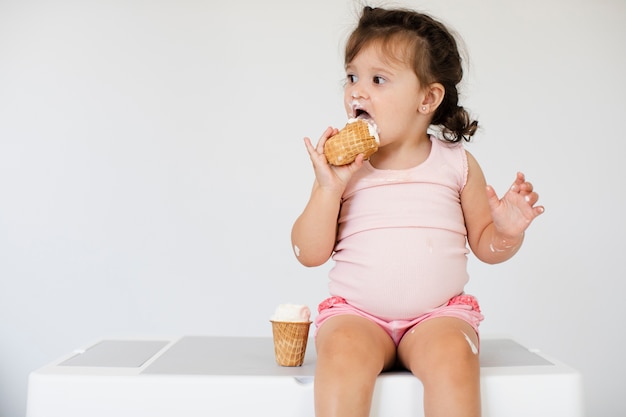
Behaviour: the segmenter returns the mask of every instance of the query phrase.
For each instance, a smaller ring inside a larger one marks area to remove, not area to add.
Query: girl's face
[[[376,43],[364,47],[346,67],[346,84],[344,92],[344,99],[346,111],[349,118],[367,118],[372,120],[378,128],[381,146],[416,135],[419,131],[417,127],[418,112],[423,96],[420,92],[420,83],[415,73],[409,65],[387,57]]]

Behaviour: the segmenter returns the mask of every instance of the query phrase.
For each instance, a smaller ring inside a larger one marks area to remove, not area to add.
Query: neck
[[[418,136],[415,140],[410,140],[393,143],[381,146],[377,152],[370,157],[370,162],[372,166],[378,169],[395,169],[393,170],[408,169],[417,166],[424,162],[429,156],[432,145],[428,134]]]

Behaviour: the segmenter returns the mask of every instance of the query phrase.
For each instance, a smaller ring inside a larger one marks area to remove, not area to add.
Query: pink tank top
[[[338,223],[338,239],[333,257],[335,264],[329,274],[331,295],[341,296],[358,308],[386,320],[413,319],[446,303],[452,297],[461,293],[468,280],[466,232],[459,196],[467,180],[467,158],[463,145],[448,143],[431,137],[432,146],[429,157],[421,164],[408,170],[377,170],[367,161],[354,176],[344,192]]]

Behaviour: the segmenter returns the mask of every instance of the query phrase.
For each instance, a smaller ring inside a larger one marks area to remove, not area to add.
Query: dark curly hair
[[[434,114],[430,124],[440,126],[444,139],[451,142],[468,141],[478,128],[478,122],[471,119],[467,111],[458,104],[458,95],[457,86],[463,75],[462,62],[455,39],[444,25],[428,15],[407,9],[388,9],[365,7],[356,28],[348,39],[345,51],[345,65],[349,64],[364,47],[374,41],[380,42],[383,49],[391,59],[402,60],[409,59],[421,85],[436,83],[442,84],[445,90],[444,98]]]

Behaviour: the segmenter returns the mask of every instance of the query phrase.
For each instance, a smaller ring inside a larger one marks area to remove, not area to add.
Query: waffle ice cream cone
[[[309,330],[311,322],[291,322],[271,321],[272,327],[276,362],[281,366],[292,367],[300,366],[303,364],[308,340]]]
[[[310,322],[310,310],[307,305],[291,304],[280,304],[271,319],[273,335],[276,362],[281,366],[293,367],[302,365],[304,360],[308,339]]]
[[[357,156],[362,153],[367,159],[378,150],[379,140],[375,126],[363,119],[351,119],[339,133],[329,138],[326,142],[324,148],[324,152],[329,163],[336,166],[349,164],[354,161]]]

